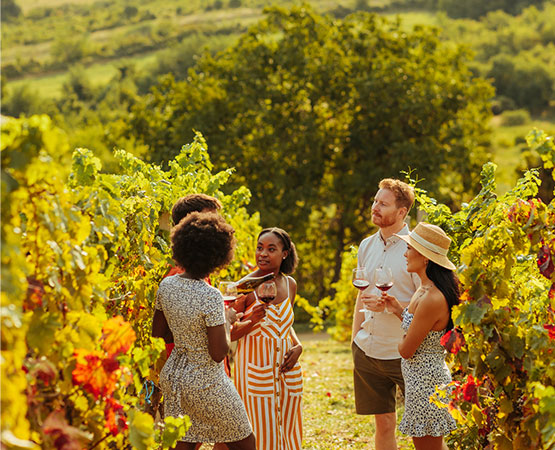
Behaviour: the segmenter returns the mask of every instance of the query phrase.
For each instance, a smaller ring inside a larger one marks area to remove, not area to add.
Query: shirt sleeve
[[[360,244],[357,253],[357,268],[365,267],[364,266],[366,260],[366,256],[367,250],[369,243],[369,238],[365,238]]]
[[[214,291],[207,300],[206,305],[205,316],[205,323],[207,327],[212,327],[221,325],[225,323],[225,312],[222,294],[215,290]]]

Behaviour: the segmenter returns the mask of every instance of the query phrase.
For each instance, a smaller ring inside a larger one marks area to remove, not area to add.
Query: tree
[[[264,225],[279,225],[291,231],[298,241],[310,241],[308,252],[315,255],[316,247],[324,259],[303,263],[309,265],[315,295],[323,294],[322,288],[339,277],[342,253],[346,245],[357,241],[369,231],[370,208],[379,178],[398,175],[400,171],[417,164],[428,189],[436,189],[451,203],[459,200],[476,184],[475,169],[484,161],[487,138],[488,101],[493,91],[484,81],[473,78],[466,65],[469,54],[461,47],[440,44],[437,30],[419,27],[408,33],[399,24],[367,13],[358,13],[341,20],[319,15],[307,7],[296,7],[289,11],[277,8],[266,9],[267,17],[242,36],[237,44],[216,56],[204,55],[185,81],[177,83],[168,77],[154,89],[148,99],[134,108],[128,133],[139,137],[151,147],[153,161],[162,162],[171,157],[177,142],[187,141],[193,129],[201,130],[210,144],[217,167],[237,167],[236,182],[250,187],[253,194],[252,207],[261,211]]]
[[[513,57],[503,54],[493,59],[493,65],[487,76],[494,78],[494,84],[497,94],[501,96],[505,96],[513,99],[518,107],[524,107],[529,109],[534,112],[539,112],[548,106],[550,101],[554,98],[555,92],[554,78],[541,61],[528,61],[523,58]]]
[[[446,11],[449,16],[456,18],[469,17],[467,18],[477,19],[485,15],[491,11],[501,10],[514,15],[518,14],[525,8],[529,6],[542,6],[546,0],[490,0],[485,2],[480,0],[467,0],[463,1],[453,0],[437,0],[436,2],[439,9]]]
[[[9,21],[16,18],[20,17],[22,12],[20,6],[13,0],[4,0],[1,4],[1,17],[2,21]]]

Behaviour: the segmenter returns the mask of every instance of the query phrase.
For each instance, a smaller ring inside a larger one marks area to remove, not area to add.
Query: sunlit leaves
[[[72,372],[73,380],[74,384],[83,386],[86,391],[92,394],[95,398],[109,396],[115,391],[117,382],[121,374],[119,370],[119,364],[115,358],[106,356],[103,352],[97,351],[88,351],[80,349],[74,351],[74,356],[76,360],[75,368]]]
[[[146,413],[136,410],[131,410],[129,413],[129,439],[134,448],[141,450],[146,450],[154,447],[155,442],[154,439],[154,422],[152,416]]]
[[[170,416],[165,418],[164,423],[164,429],[162,435],[162,442],[165,448],[167,447],[171,447],[172,443],[179,439],[182,435],[183,436],[191,424],[189,417],[172,417]]]
[[[87,444],[97,448],[124,448],[132,441],[142,448],[153,448],[162,442],[162,430],[153,426],[152,418],[138,409],[144,408],[144,398],[138,394],[145,379],[157,381],[164,343],[150,338],[152,307],[158,283],[169,268],[169,233],[159,227],[159,217],[168,213],[177,198],[191,192],[208,192],[220,198],[224,206],[223,213],[234,226],[239,240],[246,244],[236,252],[241,257],[228,271],[228,277],[239,278],[244,272],[242,261],[251,261],[254,247],[253,240],[259,229],[258,216],[250,216],[244,207],[250,197],[245,187],[225,196],[219,189],[228,181],[231,170],[213,175],[207,149],[201,136],[183,150],[183,157],[167,171],[144,162],[123,151],[117,151],[116,159],[121,166],[121,174],[101,174],[99,162],[89,150],[79,149],[74,153],[72,173],[67,176],[70,159],[66,143],[59,143],[60,135],[45,117],[9,122],[8,139],[3,140],[3,159],[22,151],[23,163],[2,167],[3,181],[8,171],[16,182],[9,191],[2,189],[2,444],[31,447],[30,436],[43,448],[84,448],[83,435],[94,440]],[[186,420],[175,424],[164,440],[166,448],[172,446],[188,427]]]
[[[102,329],[103,337],[101,346],[106,351],[108,355],[113,356],[117,355],[121,353],[126,353],[135,341],[136,337],[135,331],[132,328],[129,323],[125,322],[121,316],[117,316],[105,322]]]
[[[512,190],[500,197],[495,194],[494,166],[486,165],[482,172],[482,189],[476,198],[467,204],[459,212],[452,214],[419,193],[418,197],[428,215],[427,219],[444,227],[453,237],[453,251],[461,256],[458,273],[464,289],[460,305],[453,309],[454,322],[464,334],[465,344],[453,358],[454,364],[461,367],[456,375],[454,398],[449,406],[462,427],[453,437],[452,442],[456,448],[472,448],[494,443],[495,448],[548,448],[552,439],[555,414],[548,408],[538,409],[540,387],[552,386],[555,381],[551,332],[553,321],[553,299],[550,293],[555,277],[552,260],[555,228],[552,212],[555,205],[552,201],[548,206],[536,197],[540,180],[536,170],[527,171]],[[550,161],[554,150],[549,139],[537,132],[529,138],[531,144],[537,138],[545,153],[545,161]],[[448,342],[454,337],[446,335],[444,339]]]

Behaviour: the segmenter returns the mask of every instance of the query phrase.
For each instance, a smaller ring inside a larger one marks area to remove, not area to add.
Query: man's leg
[[[387,413],[383,414],[375,414],[375,424],[376,428],[375,435],[375,450],[397,450],[396,437],[395,438],[396,426],[396,413]]]

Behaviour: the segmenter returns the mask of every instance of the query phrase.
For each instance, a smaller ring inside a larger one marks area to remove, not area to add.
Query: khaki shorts
[[[353,342],[352,349],[354,368],[354,384],[356,413],[363,415],[392,413],[395,412],[396,402],[396,388],[398,385],[404,396],[404,382],[401,370],[401,359],[387,360],[376,359],[369,357]]]

